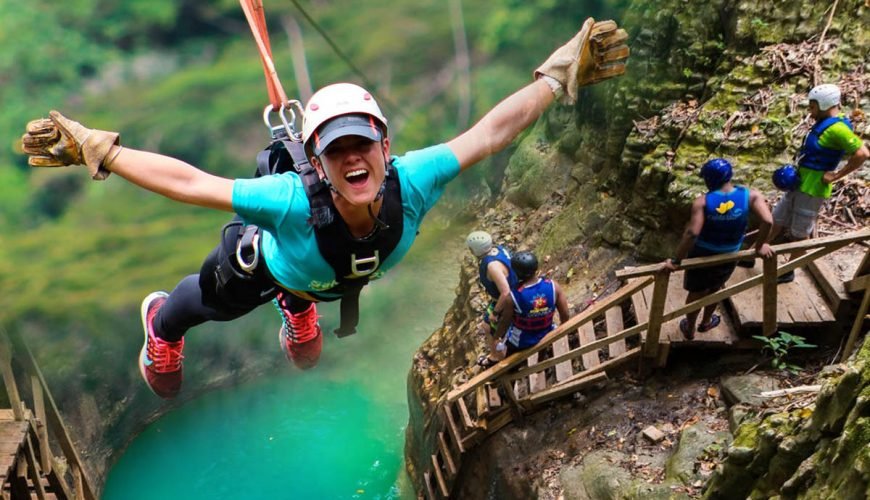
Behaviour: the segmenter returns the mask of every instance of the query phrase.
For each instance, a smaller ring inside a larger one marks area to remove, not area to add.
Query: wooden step
[[[447,442],[445,432],[439,432],[437,437],[439,450],[442,456],[451,482],[455,479],[455,477],[458,472],[457,464],[454,462],[453,455]]]
[[[427,500],[437,500],[438,497],[436,496],[435,491],[432,484],[432,480],[430,472],[424,472],[424,484],[425,492]]]
[[[534,373],[529,376],[529,391],[532,395],[547,388],[546,372],[542,370],[541,372]],[[539,353],[535,353],[528,357],[528,366],[531,367],[538,363]]]
[[[624,328],[622,310],[620,306],[609,308],[605,313],[606,328],[608,336],[621,332]],[[615,358],[625,353],[626,351],[626,345],[624,339],[621,339],[608,345],[608,352],[610,359]]]
[[[465,402],[464,398],[460,398],[456,401],[456,405],[462,422],[466,430],[472,430],[476,428],[476,423],[471,417]]]
[[[456,423],[451,409],[449,404],[445,404],[442,408],[445,418],[448,430],[449,431],[453,441],[456,445],[460,453],[460,454],[465,452],[462,441],[463,437]]]
[[[580,345],[584,346],[593,342],[596,340],[594,330],[594,326],[593,321],[589,321],[580,326],[578,333],[580,340]],[[583,369],[586,370],[596,367],[600,364],[598,349],[581,355],[583,362]]]
[[[555,377],[557,383],[565,380],[573,375],[573,369],[571,361],[569,360],[556,365],[555,370]],[[567,353],[570,351],[568,336],[559,339],[553,343],[553,356],[556,357]]]
[[[835,320],[832,310],[828,305],[823,294],[817,286],[814,279],[806,270],[799,268],[795,270],[795,278],[794,282],[777,285],[777,319],[778,329],[787,331],[794,327],[831,326]],[[754,287],[732,296],[729,300],[736,314],[736,327],[741,328],[757,328],[763,324],[763,303],[762,288]],[[730,285],[761,274],[760,263],[754,268],[737,268],[728,283]]]
[[[716,312],[721,318],[721,324],[710,331],[702,333],[696,331],[695,340],[686,340],[679,329],[679,323],[682,317],[671,320],[662,324],[660,334],[660,341],[670,343],[670,347],[693,346],[707,346],[711,347],[719,345],[729,346],[738,343],[739,339],[737,326],[731,318],[728,312],[720,305]],[[675,310],[685,305],[687,293],[683,287],[683,271],[676,271],[670,277],[667,297],[664,308],[665,313]],[[632,301],[639,324],[649,321],[649,306],[652,300],[653,287],[649,285],[631,296]],[[641,337],[646,338],[645,330]],[[761,302],[759,298],[759,311]]]
[[[449,497],[450,491],[445,480],[441,465],[437,454],[432,454],[431,459],[433,470],[434,475],[436,479],[436,483],[442,496],[446,498]]]
[[[807,268],[815,279],[817,284],[824,295],[835,317],[839,316],[840,309],[842,305],[850,300],[849,295],[845,288],[843,283],[825,260],[819,259],[807,264]]]

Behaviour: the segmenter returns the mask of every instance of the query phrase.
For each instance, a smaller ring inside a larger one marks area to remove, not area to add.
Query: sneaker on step
[[[793,270],[779,276],[777,279],[777,283],[780,284],[793,282],[795,278],[795,271]]]
[[[154,331],[153,322],[159,309],[165,302],[168,296],[166,292],[158,291],[150,294],[142,301],[141,314],[145,339],[139,358],[140,373],[151,391],[162,398],[167,399],[173,398],[179,393],[183,377],[182,367],[184,339],[174,342],[166,341],[156,336]]]
[[[279,331],[279,342],[283,351],[288,359],[296,366],[301,369],[308,369],[314,367],[318,362],[322,348],[322,332],[318,319],[315,303],[311,303],[305,311],[298,313],[292,313],[285,305],[286,295],[280,292],[274,301],[282,317],[283,323]]]

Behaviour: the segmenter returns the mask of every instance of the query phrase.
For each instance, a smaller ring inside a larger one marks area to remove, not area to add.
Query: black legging
[[[158,312],[154,322],[155,335],[170,342],[180,340],[188,329],[208,321],[229,321],[245,315],[257,307],[272,300],[281,289],[276,285],[266,269],[266,265],[262,260],[249,278],[233,278],[224,286],[220,286],[216,274],[216,269],[219,264],[219,248],[223,245],[235,270],[241,272],[235,259],[235,249],[239,231],[245,226],[238,225],[228,228],[223,234],[223,240],[220,245],[211,251],[204,261],[199,274],[192,274],[181,280]],[[297,313],[307,310],[311,302],[288,293],[286,302],[291,312]]]

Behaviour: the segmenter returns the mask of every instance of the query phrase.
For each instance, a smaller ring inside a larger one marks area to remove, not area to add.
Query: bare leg
[[[696,322],[700,311],[697,310],[686,314],[686,319],[689,328],[688,332],[690,337],[695,334]],[[686,304],[696,301],[710,294],[710,291],[705,290],[700,292],[689,292],[686,299]]]

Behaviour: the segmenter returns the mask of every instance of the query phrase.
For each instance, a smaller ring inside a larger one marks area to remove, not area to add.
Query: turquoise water
[[[403,491],[404,475],[403,458],[404,432],[408,417],[405,382],[414,350],[439,325],[452,299],[459,262],[455,255],[461,235],[444,236],[444,241],[432,241],[431,250],[416,248],[389,277],[366,290],[361,298],[361,333],[344,339],[325,335],[323,356],[317,368],[304,372],[290,368],[270,377],[204,395],[152,423],[131,443],[109,474],[103,496],[104,500],[169,499],[384,499],[413,498],[413,491]],[[337,308],[320,307],[325,322],[337,317]]]

